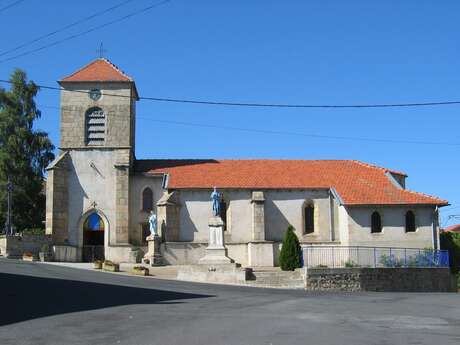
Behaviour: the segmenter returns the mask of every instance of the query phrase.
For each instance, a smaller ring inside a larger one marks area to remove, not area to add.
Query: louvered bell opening
[[[88,124],[89,126],[94,125],[104,126],[105,124],[105,118],[101,117],[96,118],[90,117],[88,119]]]
[[[105,138],[105,117],[104,113],[101,109],[97,108],[92,108],[87,114],[87,145],[103,145]]]

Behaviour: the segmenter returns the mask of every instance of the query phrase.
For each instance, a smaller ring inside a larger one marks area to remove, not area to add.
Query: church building
[[[230,258],[244,266],[277,266],[282,239],[289,225],[293,226],[302,245],[321,246],[366,246],[381,247],[438,248],[439,239],[438,208],[449,204],[444,200],[406,189],[406,174],[355,160],[276,160],[254,159],[250,160],[190,159],[136,159],[135,150],[136,103],[139,98],[134,80],[105,58],[99,58],[58,82],[61,86],[61,135],[58,156],[47,169],[46,212],[46,233],[52,235],[56,259],[62,261],[91,261],[97,258],[104,258],[118,262],[133,262],[135,251],[147,251],[146,237],[150,234],[148,218],[152,209],[157,216],[162,255],[167,264],[196,264],[204,255],[208,240],[208,221],[211,215],[211,193],[214,186],[221,193],[220,214],[224,224],[224,241]]]

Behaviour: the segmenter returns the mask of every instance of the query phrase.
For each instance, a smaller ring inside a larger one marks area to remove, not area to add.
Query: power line
[[[18,0],[4,7],[0,8],[0,12],[2,12],[14,6],[19,4],[20,3],[24,1],[25,0]]]
[[[45,38],[47,38],[80,24],[90,20],[94,18],[107,13],[127,4],[135,0],[127,0],[116,5],[79,20],[60,28],[31,40],[17,46],[1,53],[0,52],[0,56],[2,56],[11,53],[29,45],[37,42]]]
[[[31,54],[57,45],[72,39],[76,38],[108,26],[114,24],[145,12],[154,8],[162,5],[171,1],[172,0],[162,0],[164,1],[157,2],[151,5],[130,13],[126,15],[100,25],[94,27],[85,31],[72,35],[66,37],[60,40],[51,43],[22,53],[2,60],[0,60],[0,63],[6,62],[11,60]]]
[[[442,142],[437,142],[413,140],[404,140],[380,138],[351,137],[349,136],[340,136],[322,135],[318,134],[297,132],[281,131],[270,130],[254,128],[248,128],[207,124],[177,121],[167,120],[159,120],[148,117],[138,115],[136,118],[142,120],[165,124],[193,127],[219,129],[233,131],[257,133],[275,135],[282,135],[314,138],[319,139],[344,140],[350,141],[382,143],[399,144],[426,145],[437,145],[456,146],[460,146],[460,143]],[[40,105],[39,108],[47,108],[59,110],[61,107],[44,105]]]
[[[460,146],[460,143],[444,142],[434,142],[428,141],[408,140],[389,139],[381,138],[374,138],[356,137],[342,136],[322,135],[318,134],[297,132],[281,131],[252,128],[246,128],[229,126],[213,125],[207,124],[165,120],[158,120],[145,117],[137,116],[137,118],[154,122],[168,124],[206,128],[221,129],[235,131],[260,133],[265,134],[284,135],[322,139],[345,140],[351,141],[384,143],[399,144],[428,145]]]
[[[452,206],[446,207],[448,208],[443,208],[442,211],[449,212],[452,210],[459,209],[460,207],[460,206],[450,205]]]
[[[212,101],[206,101],[187,99],[165,98],[141,96],[138,100],[144,100],[161,102],[182,103],[192,104],[209,105],[248,107],[260,107],[283,108],[328,108],[332,109],[347,108],[383,108],[406,107],[438,106],[445,105],[459,105],[460,101],[450,101],[428,102],[406,103],[374,104],[361,104],[339,105],[327,105],[297,104],[281,104],[259,103],[224,102]],[[89,94],[89,91],[77,90],[68,90],[63,88],[37,84],[36,85],[43,89],[55,90],[60,91],[82,93]],[[132,98],[132,96],[106,93],[104,93],[104,96],[127,98]],[[12,84],[9,80],[0,79],[0,82]]]
[[[297,104],[281,104],[259,103],[249,103],[229,102],[209,101],[205,101],[185,99],[157,98],[151,97],[140,97],[140,99],[150,100],[163,102],[186,103],[194,104],[213,105],[231,106],[254,107],[290,108],[379,108],[402,107],[436,106],[443,105],[451,105],[460,104],[460,101],[425,102],[413,103],[378,104],[366,104],[344,105],[319,105]]]

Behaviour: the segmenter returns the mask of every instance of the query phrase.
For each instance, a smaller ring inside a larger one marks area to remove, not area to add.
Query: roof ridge
[[[371,168],[378,169],[383,171],[405,176],[407,177],[408,176],[406,173],[383,167],[373,164],[365,162],[358,160],[351,160],[351,161],[366,167]]]
[[[122,70],[116,65],[112,62],[106,58],[100,58],[94,61],[101,60],[107,62],[111,67],[121,74],[127,78],[131,81],[133,81],[133,79]]]

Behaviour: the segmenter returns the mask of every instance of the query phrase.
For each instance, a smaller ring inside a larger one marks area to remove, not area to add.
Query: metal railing
[[[303,267],[314,268],[321,268],[368,267],[376,268],[391,267],[422,267],[426,268],[449,267],[449,254],[447,250],[418,249],[410,248],[374,247],[348,246],[302,246],[302,263]]]

